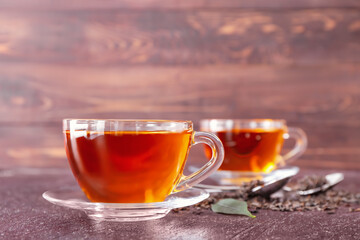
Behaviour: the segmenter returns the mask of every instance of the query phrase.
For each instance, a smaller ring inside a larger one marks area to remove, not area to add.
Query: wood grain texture
[[[124,1],[76,1],[24,0],[0,1],[0,166],[67,166],[62,148],[61,123],[62,118],[119,118],[184,119],[193,120],[197,129],[200,118],[285,118],[290,125],[303,128],[309,136],[309,148],[305,155],[296,163],[303,167],[360,169],[360,2],[352,0],[336,1],[315,0],[295,1],[276,0],[236,1],[231,0],[217,1],[160,1],[156,0]],[[193,154],[197,160],[202,157],[202,151]]]
[[[360,11],[356,9],[308,9],[289,11],[256,11],[235,10],[160,11],[151,10],[143,11],[72,11],[64,12],[12,11],[0,10],[0,61],[13,62],[29,62],[97,66],[135,65],[186,66],[217,64],[274,64],[278,65],[360,63]]]
[[[6,168],[26,166],[31,167],[67,167],[67,163],[62,133],[61,124],[57,124],[59,125],[50,127],[41,125],[36,126],[20,126],[12,127],[1,125],[0,128],[0,168]]]
[[[58,167],[69,168],[65,153],[61,123],[57,124],[41,124],[25,126],[0,126],[0,168],[29,167]],[[302,157],[294,162],[295,165],[305,168],[332,169],[341,169],[360,170],[360,166],[358,158],[360,155],[360,150],[357,144],[360,140],[360,134],[352,134],[353,128],[348,127],[336,128],[329,126],[324,126],[321,124],[315,124],[310,127],[303,123],[295,125],[301,127],[307,132],[309,139],[309,145],[308,149]],[[206,161],[202,146],[196,146],[191,149],[188,161],[190,165],[200,165],[205,163]],[[326,132],[330,135],[337,137],[329,137],[320,131]]]
[[[236,65],[224,65],[193,67],[111,67],[103,68],[32,64],[10,64],[2,64],[0,71],[0,122],[7,123],[50,122],[60,122],[62,118],[96,117],[109,118],[168,118],[198,120],[202,118],[284,118],[291,122],[302,122],[328,125],[356,127],[360,126],[358,119],[360,112],[359,106],[360,88],[359,80],[360,70],[359,65],[309,66],[291,66],[287,67],[259,66],[240,67]]]
[[[30,1],[26,0],[14,0],[10,1],[2,0],[0,3],[0,8],[20,10],[18,9],[55,10],[88,10],[111,9],[183,9],[206,8],[232,8],[230,9],[238,8],[242,9],[251,8],[281,9],[316,8],[343,7],[343,8],[360,7],[359,1],[355,0],[305,0],[301,1],[293,0],[275,0],[271,1],[263,0],[255,0],[251,1],[241,0],[224,0],[220,1],[214,0],[199,0],[195,1],[191,0],[184,0],[180,1],[174,0],[169,0],[165,1],[159,0],[139,0],[135,1],[129,0],[116,1],[112,0],[105,1],[97,0],[79,0],[75,1],[67,0],[62,1],[40,0],[34,0]]]
[[[294,164],[304,167],[349,169],[360,169],[359,159],[360,125],[358,118],[360,114],[358,106],[360,94],[359,76],[360,66],[339,65],[331,67],[307,66],[287,67],[265,66],[240,67],[235,65],[192,67],[105,67],[92,68],[54,65],[9,63],[2,65],[0,87],[1,158],[0,164],[4,167],[17,166],[67,166],[61,131],[61,120],[66,117],[79,118],[119,118],[186,119],[193,120],[197,129],[200,118],[284,118],[288,120],[289,125],[303,128],[309,137],[309,148],[305,155]],[[203,154],[199,148],[190,154],[191,161],[201,161]]]

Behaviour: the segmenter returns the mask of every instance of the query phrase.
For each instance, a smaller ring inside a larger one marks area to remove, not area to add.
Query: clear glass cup
[[[223,160],[224,152],[221,141],[214,134],[203,132],[194,132],[192,121],[150,120],[82,119],[63,119],[63,130],[65,138],[65,146],[68,159],[73,173],[81,188],[89,199],[94,202],[123,203],[144,203],[161,202],[172,193],[185,190],[200,182],[219,168]],[[183,171],[189,150],[194,144],[205,143],[211,150],[211,158],[202,168],[188,176],[183,175]]]
[[[288,127],[285,120],[267,119],[205,119],[200,121],[200,127],[201,131],[211,132],[217,135],[223,143],[225,152],[224,160],[219,169],[221,171],[237,172],[244,176],[245,175],[267,174],[278,168],[286,165],[302,155],[305,151],[307,146],[307,139],[306,135],[302,129],[295,127]],[[296,140],[293,148],[284,155],[281,155],[284,140],[292,138]],[[211,153],[207,148],[205,153]]]

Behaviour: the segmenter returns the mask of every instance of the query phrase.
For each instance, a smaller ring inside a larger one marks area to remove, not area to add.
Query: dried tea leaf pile
[[[287,185],[292,189],[295,191],[304,191],[316,188],[318,188],[326,184],[327,182],[325,176],[321,176],[311,175],[303,178],[296,182],[291,182],[288,184]]]
[[[173,210],[174,212],[187,211],[191,210],[194,214],[200,214],[202,210],[207,210],[211,209],[211,204],[216,204],[220,199],[230,198],[242,200],[247,202],[250,211],[254,213],[258,210],[263,209],[278,211],[324,211],[330,214],[335,212],[338,207],[343,206],[348,207],[350,212],[359,211],[360,199],[360,193],[352,193],[347,191],[341,190],[330,189],[325,192],[321,192],[314,195],[302,196],[298,195],[294,192],[287,193],[282,191],[269,199],[259,196],[251,197],[251,189],[256,186],[264,184],[259,180],[245,183],[236,191],[231,191],[212,194],[209,198],[193,206]],[[292,183],[292,188],[306,190],[314,187],[318,187],[326,183],[325,177],[307,176],[300,180]]]

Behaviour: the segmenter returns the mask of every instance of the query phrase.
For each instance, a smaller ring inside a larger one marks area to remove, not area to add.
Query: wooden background
[[[197,129],[200,118],[285,118],[290,125],[302,127],[309,136],[309,147],[305,155],[295,163],[301,167],[355,169],[360,169],[360,0],[276,0],[272,1],[262,0],[249,1],[241,0],[204,0],[162,1],[158,0],[118,1],[82,0],[76,1],[26,0],[0,1],[0,167],[33,166],[67,166],[60,123],[63,118],[127,118],[182,119],[193,120]]]

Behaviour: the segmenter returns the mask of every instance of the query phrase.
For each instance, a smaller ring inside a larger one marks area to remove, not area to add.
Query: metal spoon
[[[339,183],[344,179],[344,175],[341,173],[333,173],[325,176],[326,181],[327,183],[319,187],[313,188],[314,189],[296,191],[297,194],[300,195],[309,195],[317,193],[321,191],[325,191],[331,187]],[[287,186],[285,186],[284,185],[283,190],[290,192],[290,191],[294,191],[293,189]]]
[[[260,186],[257,186],[252,189],[252,195],[260,195],[264,197],[268,197],[272,194],[276,192],[285,186],[290,179],[290,178],[294,176],[299,172],[299,168],[297,167],[293,167],[288,169],[286,170],[288,171],[282,171],[281,174],[274,174],[264,178],[263,180],[264,184]]]
[[[273,193],[279,190],[288,182],[290,178],[296,175],[299,171],[298,167],[293,166],[288,168],[280,169],[274,171],[270,174],[265,175],[262,180],[264,183],[263,185],[252,188],[252,195],[261,195],[265,197],[269,197]],[[235,191],[241,188],[238,186],[216,185],[203,184],[199,184],[195,186],[195,187],[204,189],[210,193],[213,193],[225,191]],[[213,179],[214,183],[217,181]]]

